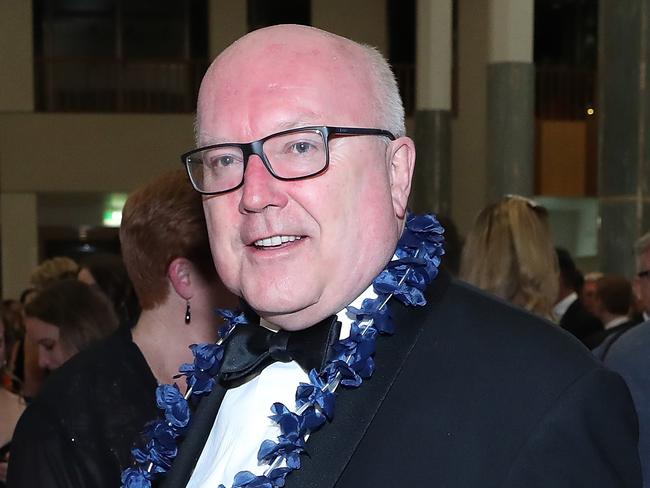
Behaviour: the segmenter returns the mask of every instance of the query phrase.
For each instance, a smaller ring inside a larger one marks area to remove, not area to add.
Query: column
[[[29,286],[29,276],[37,264],[38,256],[37,200],[36,195],[32,193],[0,193],[0,232],[2,236],[1,249],[2,267],[2,298],[19,298],[20,292]]]
[[[417,212],[431,211],[446,215],[450,215],[451,199],[451,117],[452,101],[451,97],[452,49],[452,0],[418,0],[417,7],[416,98],[415,127],[414,137],[417,151],[412,203]]]
[[[487,95],[487,144],[488,150],[487,171],[488,199],[492,201],[508,193],[532,195],[534,188],[534,104],[535,74],[533,60],[533,32],[534,0],[489,0],[489,41]]]
[[[0,85],[0,112],[15,112],[32,111],[34,106],[33,63],[34,65],[33,46],[33,13],[31,0],[5,0],[0,3],[0,64],[1,68]]]
[[[600,267],[603,272],[614,272],[632,276],[634,269],[633,243],[640,235],[650,230],[650,91],[648,84],[650,77],[650,0],[630,0],[623,2],[601,0],[599,6],[599,88],[597,112],[599,125],[599,176],[598,180],[599,208],[601,223],[599,231],[599,245]]]

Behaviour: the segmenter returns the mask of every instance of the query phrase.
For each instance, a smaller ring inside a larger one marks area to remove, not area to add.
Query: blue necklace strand
[[[397,259],[392,260],[372,283],[378,298],[364,300],[360,308],[346,307],[347,314],[354,317],[349,337],[334,344],[335,356],[320,372],[313,369],[309,372],[309,384],[301,382],[296,391],[296,413],[281,403],[273,403],[270,417],[279,427],[281,432],[276,441],[268,440],[263,441],[258,452],[258,461],[268,466],[264,473],[259,476],[245,470],[235,475],[232,488],[279,488],[284,486],[286,476],[301,465],[300,455],[306,450],[306,437],[318,430],[334,417],[335,392],[339,385],[350,388],[358,388],[374,371],[375,342],[377,334],[393,334],[394,328],[387,304],[392,297],[409,306],[422,306],[426,304],[424,290],[437,275],[444,249],[443,229],[435,216],[429,214],[418,216],[409,214],[395,253]],[[178,452],[178,444],[187,432],[191,417],[190,404],[195,404],[197,399],[210,393],[216,384],[223,357],[223,342],[235,327],[245,326],[247,321],[243,313],[227,310],[218,310],[227,323],[219,331],[220,340],[213,344],[195,344],[190,346],[194,356],[194,363],[181,365],[178,376],[186,376],[187,392],[183,395],[176,384],[159,386],[156,391],[156,402],[165,417],[148,423],[143,434],[144,446],[131,449],[135,464],[122,472],[122,488],[151,488],[151,482],[169,470]]]

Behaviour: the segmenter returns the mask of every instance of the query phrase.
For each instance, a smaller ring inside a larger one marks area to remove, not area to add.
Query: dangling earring
[[[191,320],[191,316],[190,303],[189,299],[186,299],[186,307],[185,316],[184,318],[185,324],[190,324]]]

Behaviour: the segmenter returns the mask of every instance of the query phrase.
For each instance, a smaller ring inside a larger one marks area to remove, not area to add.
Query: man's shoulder
[[[620,365],[629,365],[650,364],[650,358],[648,352],[650,349],[650,320],[640,324],[629,327],[613,339],[611,343],[607,344],[607,352],[604,356],[603,360],[608,367],[614,367]]]
[[[99,341],[88,348],[76,354],[50,375],[33,403],[57,410],[76,410],[68,408],[73,403],[93,402],[96,396],[102,396],[106,387],[116,381],[129,381],[129,373],[135,370],[142,370],[141,364],[146,362],[131,339],[130,332],[124,329],[120,329],[109,336]]]
[[[555,374],[567,381],[571,376],[576,377],[600,366],[587,349],[573,336],[552,322],[541,317],[537,316],[459,280],[451,280],[446,292],[438,302],[432,304],[428,319],[433,323],[440,322],[431,329],[440,327],[446,340],[453,342],[457,351],[464,351],[466,361],[481,362],[483,368],[491,369],[494,364],[511,364],[515,367],[533,371],[546,371],[545,377]]]

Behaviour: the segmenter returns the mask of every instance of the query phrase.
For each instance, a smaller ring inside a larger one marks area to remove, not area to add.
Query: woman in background
[[[38,347],[38,362],[40,367],[51,371],[59,367],[71,357],[81,350],[107,336],[117,328],[117,319],[111,304],[105,296],[94,290],[90,286],[75,279],[63,279],[51,283],[38,293],[35,298],[25,306],[25,320],[26,334]]]
[[[2,385],[0,385],[0,488],[5,486],[7,470],[7,462],[9,454],[9,449],[14,430],[20,416],[25,408],[24,402],[21,397],[11,392]],[[8,359],[8,351],[6,345],[9,343],[8,338],[8,330],[5,326],[4,320],[0,320],[0,372],[4,373]]]
[[[532,312],[550,319],[552,318],[552,309],[558,294],[558,278],[559,274],[556,255],[550,233],[547,210],[530,199],[515,195],[505,197],[481,211],[467,237],[461,259],[460,278],[478,287]]]
[[[146,423],[161,414],[156,406],[155,391],[158,384],[174,382],[180,364],[193,362],[190,344],[215,342],[221,322],[215,312],[215,308],[232,308],[238,300],[225,289],[217,276],[211,256],[201,196],[193,190],[181,169],[160,176],[130,195],[123,210],[120,237],[123,260],[143,311],[133,328],[121,326],[114,334],[73,358],[49,378],[42,391],[20,420],[14,439],[8,479],[11,487],[68,488],[113,488],[120,485],[120,472],[131,464],[131,449],[138,441]],[[185,381],[178,381],[180,390],[185,391]]]

